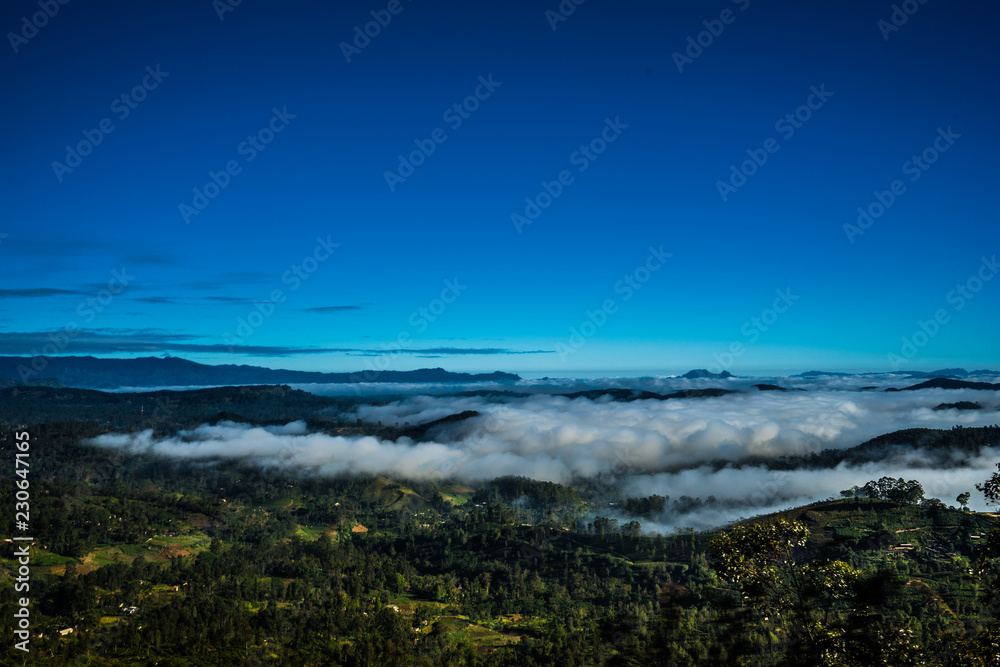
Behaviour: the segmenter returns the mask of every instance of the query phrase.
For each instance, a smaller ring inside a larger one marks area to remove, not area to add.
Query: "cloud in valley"
[[[1000,423],[996,392],[964,390],[931,390],[891,393],[849,391],[761,392],[756,390],[724,397],[620,402],[539,394],[521,398],[416,396],[382,405],[361,405],[341,416],[370,422],[422,424],[467,410],[477,410],[481,416],[441,426],[428,432],[429,442],[386,442],[373,437],[346,437],[308,432],[303,422],[264,428],[226,422],[202,426],[165,438],[154,438],[151,431],[128,435],[103,435],[94,444],[177,459],[238,460],[264,467],[284,467],[315,475],[370,473],[405,479],[457,480],[476,484],[502,475],[519,475],[567,484],[597,479],[617,485],[622,496],[717,497],[721,504],[679,517],[664,516],[644,523],[649,529],[666,530],[680,526],[706,527],[771,510],[838,495],[839,491],[885,475],[921,480],[928,495],[954,504],[954,497],[988,478],[1000,456],[1000,449],[989,449],[944,471],[930,467],[941,462],[915,448],[895,450],[887,460],[853,467],[783,472],[748,465],[742,468],[709,466],[708,462],[737,461],[747,456],[769,457],[851,447],[882,434],[912,427],[944,428]],[[978,402],[988,409],[978,411],[934,410],[935,405],[965,400]],[[973,505],[985,510],[981,494],[974,493]]]

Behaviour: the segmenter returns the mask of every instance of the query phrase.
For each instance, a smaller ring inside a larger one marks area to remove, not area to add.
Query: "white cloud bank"
[[[150,431],[128,435],[103,435],[91,441],[98,445],[180,459],[236,459],[266,467],[289,467],[320,475],[361,472],[415,479],[453,479],[475,483],[510,474],[564,483],[616,473],[627,495],[710,496],[742,503],[739,507],[687,515],[677,525],[708,526],[786,506],[837,495],[839,491],[884,475],[921,480],[928,494],[954,504],[954,497],[988,478],[1000,456],[1000,450],[990,450],[954,469],[934,471],[917,450],[891,461],[819,471],[804,470],[782,473],[754,467],[713,469],[699,464],[722,459],[734,461],[749,455],[772,456],[809,453],[828,448],[848,448],[887,432],[913,427],[944,428],[1000,424],[1000,396],[993,391],[941,390],[883,393],[823,389],[803,392],[751,392],[712,398],[637,401],[626,403],[538,394],[526,398],[494,400],[482,397],[417,396],[380,406],[362,405],[351,414],[372,423],[424,423],[466,410],[478,410],[482,416],[440,427],[429,433],[432,442],[385,442],[372,437],[343,437],[307,432],[304,422],[265,428],[222,422],[157,440]],[[933,410],[936,404],[975,400],[987,409],[977,411]],[[984,510],[981,494],[974,493],[974,505]],[[656,525],[662,528],[675,524],[666,517]]]

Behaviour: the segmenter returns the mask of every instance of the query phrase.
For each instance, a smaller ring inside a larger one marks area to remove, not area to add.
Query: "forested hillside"
[[[995,516],[953,508],[961,499],[928,499],[911,483],[887,478],[844,493],[845,497],[788,510],[719,532],[678,531],[666,536],[645,534],[641,522],[703,499],[607,498],[608,488],[566,486],[509,475],[473,486],[362,475],[327,477],[250,467],[239,462],[172,461],[82,443],[128,419],[97,400],[91,421],[60,421],[16,426],[31,437],[32,556],[30,656],[6,646],[6,664],[175,665],[886,665],[996,665],[999,652],[997,570],[1000,542]],[[294,406],[285,388],[267,391],[217,390],[214,396],[247,419],[314,418],[326,399]],[[18,601],[12,585],[18,563],[4,551],[0,611],[9,638]],[[168,432],[204,417],[193,400],[174,396],[172,417],[155,426]],[[963,429],[953,435],[905,434],[942,447],[948,438],[985,439],[987,430]],[[7,429],[1,455],[12,462],[17,447]],[[14,498],[16,478],[0,478],[2,496]],[[890,446],[902,436],[885,436],[861,448]],[[5,396],[8,424],[18,396]],[[87,394],[73,394],[73,405],[89,400]],[[4,520],[13,521],[11,502]]]

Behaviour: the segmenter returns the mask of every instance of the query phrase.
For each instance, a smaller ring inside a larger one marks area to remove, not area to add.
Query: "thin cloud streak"
[[[72,350],[73,354],[105,354],[178,352],[277,357],[331,353],[341,353],[353,356],[378,356],[386,354],[384,350],[347,347],[329,347],[315,348],[269,345],[231,345],[219,343],[204,343],[194,342],[205,337],[190,334],[166,332],[161,330],[140,329],[126,330],[112,332],[93,330],[80,330],[72,335]],[[58,331],[41,331],[37,332],[0,332],[0,355],[30,355],[32,350],[41,349],[54,337],[61,335]],[[444,355],[495,355],[540,354],[545,351],[522,351],[499,348],[431,348],[427,349],[401,349],[393,353],[413,355],[432,353]]]
[[[23,289],[0,289],[0,298],[42,298],[62,296],[77,296],[83,294],[83,292],[71,290],[52,288],[27,288]]]

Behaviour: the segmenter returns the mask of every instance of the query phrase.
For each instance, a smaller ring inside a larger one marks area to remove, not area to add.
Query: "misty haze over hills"
[[[286,370],[235,364],[207,365],[176,357],[143,357],[131,359],[98,358],[93,356],[35,357],[0,356],[0,383],[11,384],[27,382],[45,383],[87,388],[114,389],[134,387],[182,387],[269,384],[306,384],[313,385],[414,383],[419,384],[470,384],[489,383],[504,385],[523,380],[519,375],[499,371],[480,373],[453,372],[438,368],[404,371],[360,369],[350,373]],[[988,370],[967,371],[959,367],[933,371],[901,371],[890,373],[858,373],[809,371],[788,377],[792,383],[802,380],[828,383],[863,378],[883,383],[919,378],[997,378],[1000,372]],[[695,369],[678,376],[684,380],[715,380],[741,383],[741,378],[726,371],[716,373],[703,369]],[[630,382],[655,384],[659,380],[666,381],[677,376],[657,376],[653,378],[594,378],[586,382],[588,388],[598,385],[621,386]],[[528,384],[544,384],[549,378],[524,381]],[[573,381],[563,378],[551,380],[557,385]],[[966,385],[955,384],[955,389]]]
[[[93,386],[138,387],[159,379],[164,385],[247,384],[255,377],[284,378],[309,392],[271,393],[286,405],[277,414],[301,416],[263,422],[241,413],[238,400],[214,417],[170,432],[143,427],[96,436],[94,445],[179,460],[234,460],[265,469],[276,467],[306,475],[383,474],[394,478],[477,484],[505,474],[603,489],[611,496],[714,497],[712,505],[692,507],[684,514],[646,518],[650,530],[717,526],[740,517],[823,499],[882,475],[921,479],[928,495],[950,500],[987,476],[1000,454],[993,430],[957,449],[934,444],[930,434],[992,426],[1000,421],[999,373],[946,368],[943,373],[807,373],[777,378],[738,377],[695,370],[684,375],[631,378],[522,378],[506,373],[469,375],[436,369],[386,374],[361,385],[349,374],[302,373],[241,366],[207,366],[179,359],[117,360],[66,358],[49,360],[47,371],[59,382]],[[162,394],[72,394],[73,390],[34,388],[47,396],[33,400],[26,390],[13,387],[1,391],[6,402],[42,400],[54,406],[124,400],[151,407],[164,399]],[[822,452],[844,452],[891,432],[902,433],[888,446],[842,455]],[[0,358],[7,377],[25,358]],[[190,392],[167,392],[174,404]],[[979,497],[972,507],[986,508]]]
[[[87,357],[0,357],[0,381],[55,380],[68,386],[100,388],[171,386],[213,386],[249,384],[314,383],[355,383],[414,382],[418,383],[441,382],[504,382],[517,380],[519,376],[501,372],[479,374],[455,373],[439,368],[408,371],[360,371],[356,373],[332,373],[273,369],[247,365],[206,365],[176,357],[147,357],[132,359],[108,359]]]
[[[7,38],[3,224],[0,231],[0,492],[6,504],[0,616],[10,638],[0,664],[67,665],[593,667],[1000,667],[1000,274],[997,187],[1000,3],[909,0],[817,2],[427,2],[407,0],[128,2],[17,0],[0,3]]]

